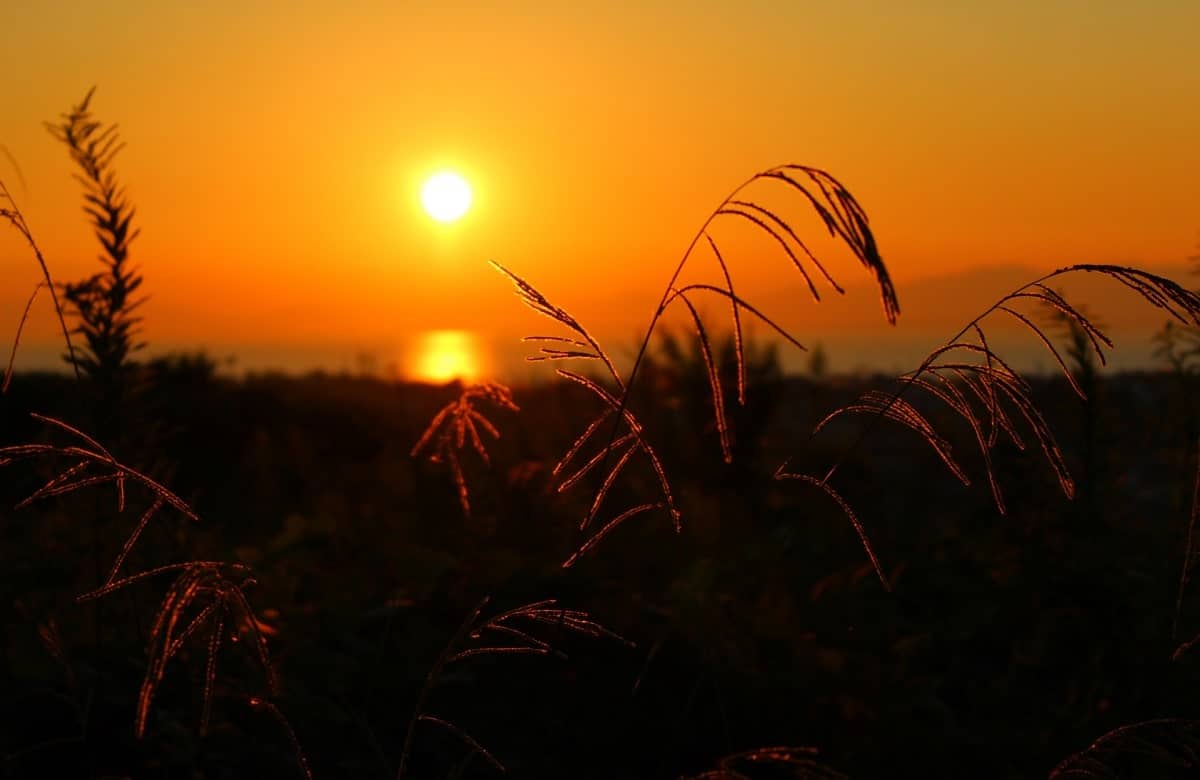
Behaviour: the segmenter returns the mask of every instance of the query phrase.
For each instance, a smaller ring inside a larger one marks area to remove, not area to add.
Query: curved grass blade
[[[885,589],[890,592],[891,588],[867,535],[864,527],[846,500],[825,481],[809,475],[784,471],[782,466],[773,477],[778,480],[796,480],[817,488],[827,496],[836,504],[852,525],[868,557],[877,576]]]

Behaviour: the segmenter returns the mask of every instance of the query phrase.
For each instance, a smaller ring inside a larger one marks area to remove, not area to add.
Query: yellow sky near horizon
[[[9,3],[0,13],[0,63],[9,75],[0,107],[0,141],[19,163],[27,189],[1,158],[0,174],[17,196],[59,279],[90,273],[96,253],[66,154],[42,128],[96,83],[95,114],[118,125],[128,146],[117,161],[144,230],[132,253],[147,279],[146,335],[153,343],[403,343],[419,331],[469,329],[516,334],[540,329],[485,261],[494,258],[524,275],[587,321],[624,336],[644,323],[685,243],[725,192],[752,172],[785,161],[816,165],[839,177],[865,206],[905,305],[905,283],[999,266],[1041,269],[1082,261],[1178,266],[1195,248],[1200,220],[1200,45],[1200,5],[1194,2],[824,3],[545,3],[261,2],[161,3],[144,0],[89,4],[53,0]],[[438,226],[418,209],[417,192],[424,175],[451,166],[471,179],[477,201],[463,222]],[[798,275],[748,245],[733,267],[745,297],[804,290]],[[4,235],[0,318],[16,321],[38,269],[12,235]],[[843,252],[828,263],[848,288],[867,281],[862,269]],[[53,338],[44,311],[31,336]],[[804,314],[787,312],[787,325],[803,325]]]

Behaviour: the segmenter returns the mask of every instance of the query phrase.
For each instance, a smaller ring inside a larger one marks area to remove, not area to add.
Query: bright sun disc
[[[469,183],[461,176],[452,172],[442,172],[434,175],[426,181],[421,192],[422,205],[430,216],[437,221],[445,223],[456,221],[466,213],[472,203],[472,193]]]

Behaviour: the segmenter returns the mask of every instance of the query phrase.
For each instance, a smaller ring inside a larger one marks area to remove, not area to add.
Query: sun
[[[456,221],[465,215],[472,203],[472,191],[468,182],[459,174],[447,170],[435,174],[426,181],[421,190],[421,202],[427,213],[437,222],[448,223]]]

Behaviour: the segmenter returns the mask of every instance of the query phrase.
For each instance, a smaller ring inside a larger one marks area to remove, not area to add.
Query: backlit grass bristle
[[[827,484],[848,454],[862,444],[874,421],[885,419],[898,422],[916,433],[936,454],[949,471],[965,485],[970,482],[948,439],[904,397],[911,389],[921,390],[966,422],[975,439],[997,510],[1003,514],[1007,509],[991,456],[1001,431],[1022,451],[1026,446],[1014,421],[1019,421],[1039,445],[1065,497],[1074,497],[1075,483],[1068,470],[1064,454],[1032,396],[1030,384],[990,346],[983,323],[996,312],[1010,316],[1033,334],[1062,370],[1074,392],[1082,398],[1085,392],[1053,343],[1047,330],[1014,306],[1031,301],[1082,332],[1101,365],[1106,361],[1105,349],[1114,343],[1088,315],[1047,284],[1051,280],[1072,274],[1097,274],[1117,281],[1178,322],[1193,327],[1200,325],[1200,296],[1161,276],[1121,265],[1080,264],[1057,269],[1005,295],[928,356],[917,369],[899,377],[899,387],[890,394],[870,390],[857,401],[835,410],[817,424],[814,434],[828,425],[832,420],[846,414],[866,414],[870,418],[846,453],[831,467],[820,483]],[[974,340],[963,339],[973,333]]]
[[[1071,778],[1081,778],[1089,780],[1132,777],[1176,777],[1191,776],[1200,771],[1200,721],[1172,718],[1163,718],[1144,721],[1115,728],[1101,736],[1085,749],[1060,762],[1049,774],[1049,780],[1067,780]]]
[[[572,314],[552,302],[527,281],[496,262],[490,263],[514,284],[518,297],[532,309],[565,327],[571,335],[540,335],[525,337],[526,342],[544,344],[527,361],[578,360],[602,362],[616,389],[610,392],[602,384],[574,372],[558,369],[558,375],[583,386],[603,401],[608,408],[592,421],[554,467],[558,477],[606,423],[609,430],[584,464],[559,482],[558,491],[566,491],[595,469],[604,473],[579,528],[586,530],[593,523],[617,479],[637,451],[645,454],[658,480],[662,500],[639,504],[619,513],[563,563],[568,568],[623,521],[659,507],[667,511],[677,532],[681,527],[681,517],[660,459],[629,408],[630,394],[653,333],[673,302],[682,302],[695,329],[712,400],[714,425],[724,461],[733,461],[732,435],[722,383],[708,329],[693,298],[697,293],[714,294],[728,301],[733,332],[737,403],[746,403],[746,369],[742,311],[752,314],[802,351],[803,345],[774,320],[736,294],[731,265],[711,231],[717,223],[729,220],[746,222],[771,238],[801,275],[814,300],[820,301],[820,292],[809,266],[839,294],[845,290],[794,229],[791,216],[741,194],[754,183],[779,184],[814,210],[832,237],[840,239],[875,277],[879,285],[886,319],[893,324],[900,310],[896,293],[863,209],[843,185],[823,170],[801,165],[781,165],[756,173],[737,187],[708,214],[681,257],[652,316],[627,380],[623,377],[598,342]],[[680,284],[680,278],[702,237],[721,271],[720,284],[698,283]]]
[[[470,517],[471,511],[468,485],[459,454],[468,442],[481,460],[490,465],[490,458],[479,432],[480,427],[495,440],[501,436],[499,430],[478,408],[479,401],[486,401],[501,409],[515,412],[519,410],[508,388],[498,383],[485,383],[466,387],[459,397],[442,408],[433,418],[410,452],[410,456],[415,457],[428,449],[430,461],[447,464],[451,471],[464,516]]]
[[[550,626],[565,632],[596,639],[607,638],[630,644],[623,638],[601,625],[585,611],[559,607],[556,599],[545,599],[502,612],[485,619],[480,618],[490,602],[490,597],[484,599],[472,610],[446,645],[430,669],[419,695],[408,727],[397,773],[397,780],[403,780],[411,753],[417,724],[423,722],[432,723],[450,732],[473,752],[481,754],[499,771],[505,771],[504,765],[478,741],[453,721],[426,711],[428,699],[449,666],[483,656],[552,655],[565,660],[567,654],[554,648],[548,640],[533,634],[533,626]]]
[[[47,285],[42,280],[34,288],[26,303],[16,328],[9,359],[0,388],[0,394],[6,393],[11,383],[17,353],[24,327],[29,317],[31,309],[41,289]]]
[[[602,414],[602,419],[610,417],[610,411],[623,423],[627,433],[633,436],[633,442],[627,452],[622,453],[613,467],[606,475],[592,502],[591,507],[581,523],[581,529],[586,529],[596,517],[604,500],[615,481],[615,474],[623,469],[635,449],[645,455],[657,479],[663,500],[662,505],[667,511],[676,530],[680,530],[681,513],[676,506],[672,489],[658,454],[648,441],[643,427],[634,414],[607,390],[591,379],[564,369],[558,369],[556,374],[587,389],[607,406],[608,410]],[[593,437],[600,429],[600,424],[594,423],[588,427]],[[605,448],[603,462],[614,448],[610,443]],[[568,464],[561,460],[555,469],[556,473]],[[573,556],[564,566],[568,566],[577,558]],[[578,452],[578,448],[573,448],[572,452]],[[633,515],[623,514],[625,518]]]
[[[245,633],[250,637],[249,646],[265,676],[268,689],[274,692],[278,685],[261,625],[243,590],[255,582],[246,566],[214,561],[191,561],[161,566],[111,582],[77,598],[81,602],[96,599],[132,584],[169,572],[178,571],[177,578],[164,595],[150,630],[147,667],[139,693],[134,733],[140,738],[144,736],[150,708],[170,662],[178,655],[190,638],[199,635],[207,626],[209,635],[202,645],[207,650],[200,729],[206,732],[216,683],[217,654],[223,640],[239,643],[238,635]],[[229,578],[230,574],[241,577],[240,581]],[[225,634],[226,625],[235,633]]]
[[[267,699],[252,696],[245,700],[252,709],[266,711],[275,722],[279,724],[283,729],[296,758],[298,766],[305,780],[313,780],[313,776],[309,766],[308,761],[294,730],[290,722],[273,702]]]
[[[43,276],[42,284],[49,290],[67,351],[76,379],[80,378],[76,354],[56,286],[44,256],[21,210],[2,179],[0,179],[0,218],[8,222],[23,238],[33,253]],[[10,358],[10,367],[15,355],[20,328],[18,328],[18,338],[14,341],[13,354]],[[32,301],[32,296],[21,321],[22,326],[28,314]]]
[[[715,768],[698,774],[685,777],[680,780],[753,780],[756,769],[764,769],[763,777],[777,777],[781,772],[788,776],[805,780],[845,780],[847,776],[818,761],[819,750],[809,747],[778,746],[747,750],[722,757]]]
[[[828,479],[822,479],[806,474],[787,471],[785,462],[774,474],[775,480],[793,480],[815,487],[835,503],[849,522],[856,533],[864,549],[877,576],[885,590],[891,591],[891,586],[866,532],[865,528],[846,499],[829,484]]]
[[[578,349],[563,349],[545,346],[539,350],[539,354],[526,358],[532,361],[574,359],[597,360],[602,363],[619,388],[624,389],[624,382],[608,354],[583,326],[564,309],[553,304],[540,292],[525,280],[494,260],[489,263],[514,284],[518,297],[533,310],[564,326],[579,338],[574,339],[557,336],[528,336],[525,341],[561,343]]]
[[[72,463],[16,505],[21,509],[37,501],[78,491],[93,486],[111,484],[116,487],[117,512],[123,512],[126,505],[127,483],[141,486],[151,497],[151,502],[124,543],[105,584],[113,582],[121,566],[153,517],[157,516],[164,507],[170,507],[191,521],[198,522],[199,518],[187,503],[151,477],[118,461],[103,445],[77,428],[63,421],[35,413],[33,418],[78,440],[80,443],[63,445],[49,444],[25,444],[0,447],[0,466],[36,457],[66,457]],[[92,469],[101,472],[88,474]]]

